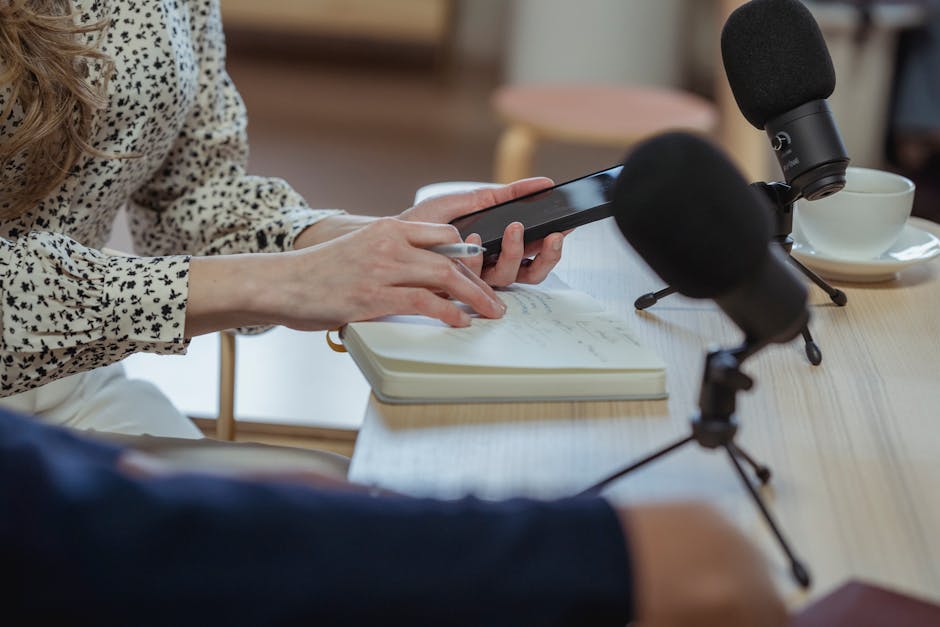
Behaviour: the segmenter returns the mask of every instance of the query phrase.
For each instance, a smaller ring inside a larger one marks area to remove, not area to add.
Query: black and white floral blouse
[[[140,155],[132,158],[83,158],[58,190],[21,218],[0,224],[0,397],[24,391],[61,377],[103,366],[140,351],[171,354],[185,353],[188,344],[183,335],[188,286],[189,256],[247,252],[271,252],[290,249],[300,230],[336,211],[313,210],[282,180],[247,175],[246,110],[224,67],[225,50],[217,0],[72,0],[77,21],[94,22],[109,13],[112,21],[101,46],[117,66],[108,86],[109,107],[100,118],[94,145],[108,153]],[[102,253],[119,208],[126,205],[137,257]],[[0,120],[0,141],[10,131],[20,111],[14,108],[12,120]],[[0,111],[10,90],[0,87]]]

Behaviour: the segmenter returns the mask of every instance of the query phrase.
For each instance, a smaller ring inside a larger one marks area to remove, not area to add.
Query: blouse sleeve
[[[59,378],[112,363],[134,352],[184,353],[188,344],[184,337],[189,256],[139,257],[112,256],[84,246],[62,234],[47,232],[33,232],[14,240],[0,239],[0,358],[0,397],[25,391]]]
[[[342,212],[334,210],[312,210],[284,180],[249,175],[245,172],[248,154],[245,107],[225,68],[225,45],[217,0],[192,2],[193,46],[198,62],[198,91],[194,105],[173,147],[157,172],[132,198],[128,208],[130,227],[137,252],[144,255],[187,254],[206,255],[252,252],[273,252],[291,249],[296,237],[302,230],[328,215]]]

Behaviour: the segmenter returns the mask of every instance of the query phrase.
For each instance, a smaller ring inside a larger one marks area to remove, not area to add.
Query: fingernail
[[[561,238],[557,238],[553,244],[553,249],[556,251],[560,251],[562,248],[563,243],[563,239]]]
[[[460,311],[460,322],[462,326],[469,326],[471,323],[471,317],[466,311]]]

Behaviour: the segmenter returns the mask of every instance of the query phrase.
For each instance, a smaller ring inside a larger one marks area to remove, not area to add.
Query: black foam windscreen
[[[721,33],[721,47],[723,63],[734,97],[745,118],[758,129],[763,129],[767,121],[777,117],[808,102],[827,99],[835,89],[835,70],[824,39],[818,25],[809,10],[799,0],[751,0],[734,11],[729,17]]]
[[[614,189],[614,215],[619,228],[632,247],[663,280],[684,295],[695,298],[715,298],[749,281],[760,271],[766,260],[771,236],[771,210],[763,196],[751,189],[735,167],[720,150],[704,139],[685,133],[676,132],[661,135],[640,144],[627,157]]]

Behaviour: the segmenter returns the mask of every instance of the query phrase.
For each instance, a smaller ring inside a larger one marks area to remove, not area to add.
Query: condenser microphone
[[[795,580],[805,588],[811,583],[810,573],[793,551],[744,469],[749,465],[762,485],[768,482],[772,472],[734,442],[739,425],[735,415],[737,392],[751,388],[754,381],[739,369],[742,362],[767,344],[787,342],[805,330],[809,316],[804,285],[789,269],[778,245],[771,242],[771,208],[765,196],[747,184],[731,162],[707,140],[685,133],[668,133],[639,144],[628,156],[614,186],[611,205],[617,226],[634,249],[661,278],[685,296],[712,299],[745,334],[745,342],[733,350],[711,350],[706,357],[699,397],[699,413],[690,419],[691,433],[635,461],[590,486],[581,493],[594,494],[616,480],[693,441],[708,449],[723,448],[787,557]]]
[[[845,187],[845,174],[849,158],[827,101],[834,91],[836,78],[831,58],[819,27],[809,10],[798,0],[751,0],[734,11],[729,17],[721,33],[721,48],[723,63],[734,97],[743,115],[753,126],[766,132],[788,185],[796,188],[805,199],[814,200],[833,194]]]
[[[789,341],[802,331],[808,322],[807,289],[788,266],[779,246],[772,244],[772,210],[764,196],[750,187],[724,154],[706,140],[686,133],[667,133],[640,144],[629,155],[615,185],[613,200],[614,215],[619,229],[630,244],[659,277],[687,297],[713,299],[744,333],[748,342],[755,346]]]

